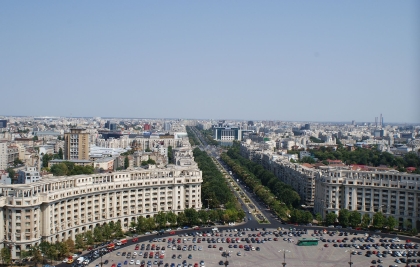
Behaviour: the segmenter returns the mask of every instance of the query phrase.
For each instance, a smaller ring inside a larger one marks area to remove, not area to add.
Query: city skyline
[[[317,122],[374,122],[381,112],[385,123],[420,123],[420,108],[416,101],[420,98],[420,69],[419,2],[359,1],[348,3],[321,1],[306,3],[268,1],[263,4],[245,0],[241,4],[220,2],[180,3],[146,3],[131,1],[120,3],[105,2],[73,3],[37,2],[2,3],[0,31],[5,40],[0,44],[0,81],[2,104],[0,108],[0,115],[30,116],[167,118],[172,117],[197,119],[230,118],[253,120],[306,121]]]

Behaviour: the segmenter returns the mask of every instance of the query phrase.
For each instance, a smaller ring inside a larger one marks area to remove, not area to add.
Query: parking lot
[[[154,235],[149,235],[150,239],[145,242],[138,243],[138,250],[135,244],[129,243],[121,248],[103,255],[102,260],[109,260],[105,266],[111,267],[125,266],[158,266],[159,261],[161,266],[219,266],[227,260],[230,266],[280,266],[284,259],[288,266],[332,266],[348,266],[350,255],[354,266],[406,266],[402,263],[395,263],[396,259],[407,259],[402,253],[411,251],[410,260],[420,259],[413,245],[410,249],[403,240],[398,241],[387,239],[380,241],[381,236],[368,237],[361,233],[356,235],[332,229],[331,234],[325,233],[315,235],[313,230],[308,230],[307,233],[284,229],[279,231],[275,229],[246,229],[231,230],[225,230],[219,233],[203,232],[198,231],[189,235],[183,234],[177,234],[164,238]],[[298,240],[302,238],[320,238],[318,246],[297,246]],[[92,267],[100,264],[101,258],[98,258],[88,264]],[[402,255],[394,257],[390,255],[394,250]],[[420,266],[420,263],[410,263],[409,266]],[[379,260],[383,261],[380,263],[371,263]],[[247,252],[244,246],[249,247]],[[149,256],[152,251],[154,256]],[[225,258],[223,254],[229,254]],[[128,252],[132,254],[127,257]],[[158,257],[155,252],[159,252]],[[393,248],[389,247],[393,244]]]

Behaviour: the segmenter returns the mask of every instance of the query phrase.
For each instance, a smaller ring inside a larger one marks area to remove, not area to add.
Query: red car
[[[175,234],[175,231],[171,231],[170,234],[173,235]]]
[[[133,237],[132,242],[137,242],[138,240],[137,236],[136,238],[134,238]]]
[[[111,267],[116,267],[116,264],[114,262]]]
[[[324,247],[328,247],[328,244],[324,244]]]

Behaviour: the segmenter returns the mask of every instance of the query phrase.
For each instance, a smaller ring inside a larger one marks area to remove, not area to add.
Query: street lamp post
[[[207,208],[209,211],[209,201],[213,199],[206,199],[207,200],[207,204],[208,204]]]
[[[354,250],[347,250],[344,252],[349,252],[350,257],[350,261],[348,262],[350,267],[351,267],[353,263],[351,259],[352,257],[352,252],[353,254]]]
[[[285,267],[286,265],[286,260],[285,256],[286,252],[291,252],[288,250],[282,249],[284,250],[280,250],[279,252],[283,252],[283,261],[282,266]]]
[[[100,251],[101,261],[101,267],[103,267],[103,261],[102,257],[103,255],[103,251]]]
[[[10,242],[8,245],[10,250],[10,254],[11,266],[13,267],[13,257],[12,259],[13,252],[13,248],[15,245],[15,243],[14,242]]]
[[[225,262],[224,263],[225,267],[226,267],[230,264],[229,263],[227,259],[227,257],[230,255],[228,254],[233,252],[231,251],[229,251],[225,250]]]

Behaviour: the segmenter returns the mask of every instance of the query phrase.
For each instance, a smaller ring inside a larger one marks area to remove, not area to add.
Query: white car
[[[137,256],[137,252],[133,252],[133,255],[136,256]]]
[[[141,264],[140,260],[137,260],[136,263],[136,265],[140,265]]]
[[[129,264],[132,265],[134,264],[134,260],[130,260]]]
[[[65,260],[64,258],[62,262],[65,263],[68,261],[68,258],[65,258]]]

